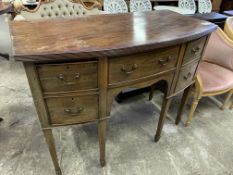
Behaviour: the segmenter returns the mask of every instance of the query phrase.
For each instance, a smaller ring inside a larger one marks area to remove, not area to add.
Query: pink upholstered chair
[[[227,96],[221,108],[223,109],[230,105],[230,100],[233,93],[233,41],[229,39],[227,35],[219,28],[211,34],[209,41],[204,54],[203,59],[199,67],[194,89],[194,96],[191,108],[187,120],[185,124],[187,126],[189,125],[192,119],[195,110],[201,97],[206,96],[212,96],[222,94],[228,92]]]

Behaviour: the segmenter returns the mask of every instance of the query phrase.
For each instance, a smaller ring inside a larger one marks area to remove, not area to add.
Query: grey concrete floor
[[[158,143],[153,143],[153,138],[157,124],[159,115],[159,109],[155,106],[161,103],[162,93],[156,92],[156,94],[151,102],[147,100],[149,94],[143,94],[128,100],[121,104],[115,102],[112,107],[111,118],[109,119],[107,131],[106,154],[107,165],[103,169],[99,165],[99,156],[97,128],[97,123],[74,126],[63,127],[54,129],[54,133],[58,155],[62,171],[64,175],[173,175],[233,175],[233,111],[227,110],[221,111],[216,103],[212,100],[208,98],[203,98],[200,102],[195,114],[195,117],[190,127],[184,127],[182,122],[179,126],[174,125],[174,120],[179,103],[180,97],[176,97],[173,101],[169,113],[172,120],[166,120],[162,136]],[[21,63],[16,62],[0,61],[0,117],[4,118],[4,121],[0,123],[0,175],[53,175],[54,171],[52,163],[39,123],[23,67]],[[189,110],[187,106],[184,115],[183,121]],[[0,42],[4,41],[0,37]]]

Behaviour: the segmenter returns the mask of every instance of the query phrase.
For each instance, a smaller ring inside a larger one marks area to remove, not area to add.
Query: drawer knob
[[[192,48],[191,52],[194,54],[196,54],[200,51],[200,47],[196,46],[197,47]]]
[[[74,109],[68,108],[64,109],[64,113],[71,116],[76,116],[80,115],[80,113],[85,109],[82,107],[78,107],[76,108],[72,108]]]
[[[128,75],[133,73],[138,67],[138,65],[137,64],[133,64],[131,68],[129,69],[128,70],[124,64],[121,68],[122,72],[123,72]]]
[[[74,80],[69,81],[65,80],[65,78],[63,74],[59,74],[58,77],[58,79],[62,81],[64,84],[68,85],[72,85],[76,84],[76,79],[77,81],[80,77],[80,74],[78,73],[76,73],[73,79]]]
[[[159,61],[158,61],[161,66],[166,66],[172,59],[172,57],[171,56],[167,56],[169,57],[159,59]]]
[[[192,75],[192,73],[190,72],[182,78],[184,78],[184,80],[188,80]]]

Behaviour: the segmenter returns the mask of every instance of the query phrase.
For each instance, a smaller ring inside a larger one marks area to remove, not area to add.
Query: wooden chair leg
[[[149,97],[149,101],[152,100],[154,92],[155,87],[152,85],[150,89]]]
[[[61,173],[62,175],[61,170],[59,166],[57,155],[55,146],[54,142],[53,133],[52,135],[52,130],[50,129],[47,129],[43,130],[44,135],[48,146],[51,157],[55,168],[56,174],[57,175],[61,175]]]
[[[194,96],[194,97],[191,107],[188,117],[186,121],[185,126],[189,126],[189,124],[190,124],[193,117],[195,111],[200,99],[200,97]]]
[[[161,134],[165,119],[167,115],[168,109],[169,109],[172,98],[166,99],[166,97],[164,97],[164,98],[161,111],[160,114],[160,116],[156,132],[155,139],[154,137],[155,142],[159,141]]]
[[[222,110],[226,109],[230,104],[229,104],[232,96],[233,94],[233,90],[232,90],[229,92],[228,93],[226,97],[222,106],[221,107]]]
[[[175,124],[178,125],[181,119],[182,115],[185,105],[186,104],[190,93],[192,88],[192,86],[189,86],[189,87],[185,89],[182,97],[181,102],[177,115],[176,119]]]
[[[100,163],[101,167],[104,167],[106,163],[105,158],[105,147],[106,133],[107,119],[102,119],[104,120],[100,120],[98,126],[99,143],[100,155]]]

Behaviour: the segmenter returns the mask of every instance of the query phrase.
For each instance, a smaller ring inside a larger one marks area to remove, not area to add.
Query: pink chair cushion
[[[217,29],[216,31],[212,33],[205,51],[203,57],[204,60],[208,61],[229,69],[233,71],[233,46],[228,44],[221,36],[221,32],[217,32],[217,30],[221,30],[222,29]]]
[[[230,88],[232,88],[233,90],[233,72],[230,70],[225,68],[218,65],[203,61],[204,62],[200,63],[198,70],[198,72],[202,80],[203,86],[203,92],[213,92],[223,90]]]

